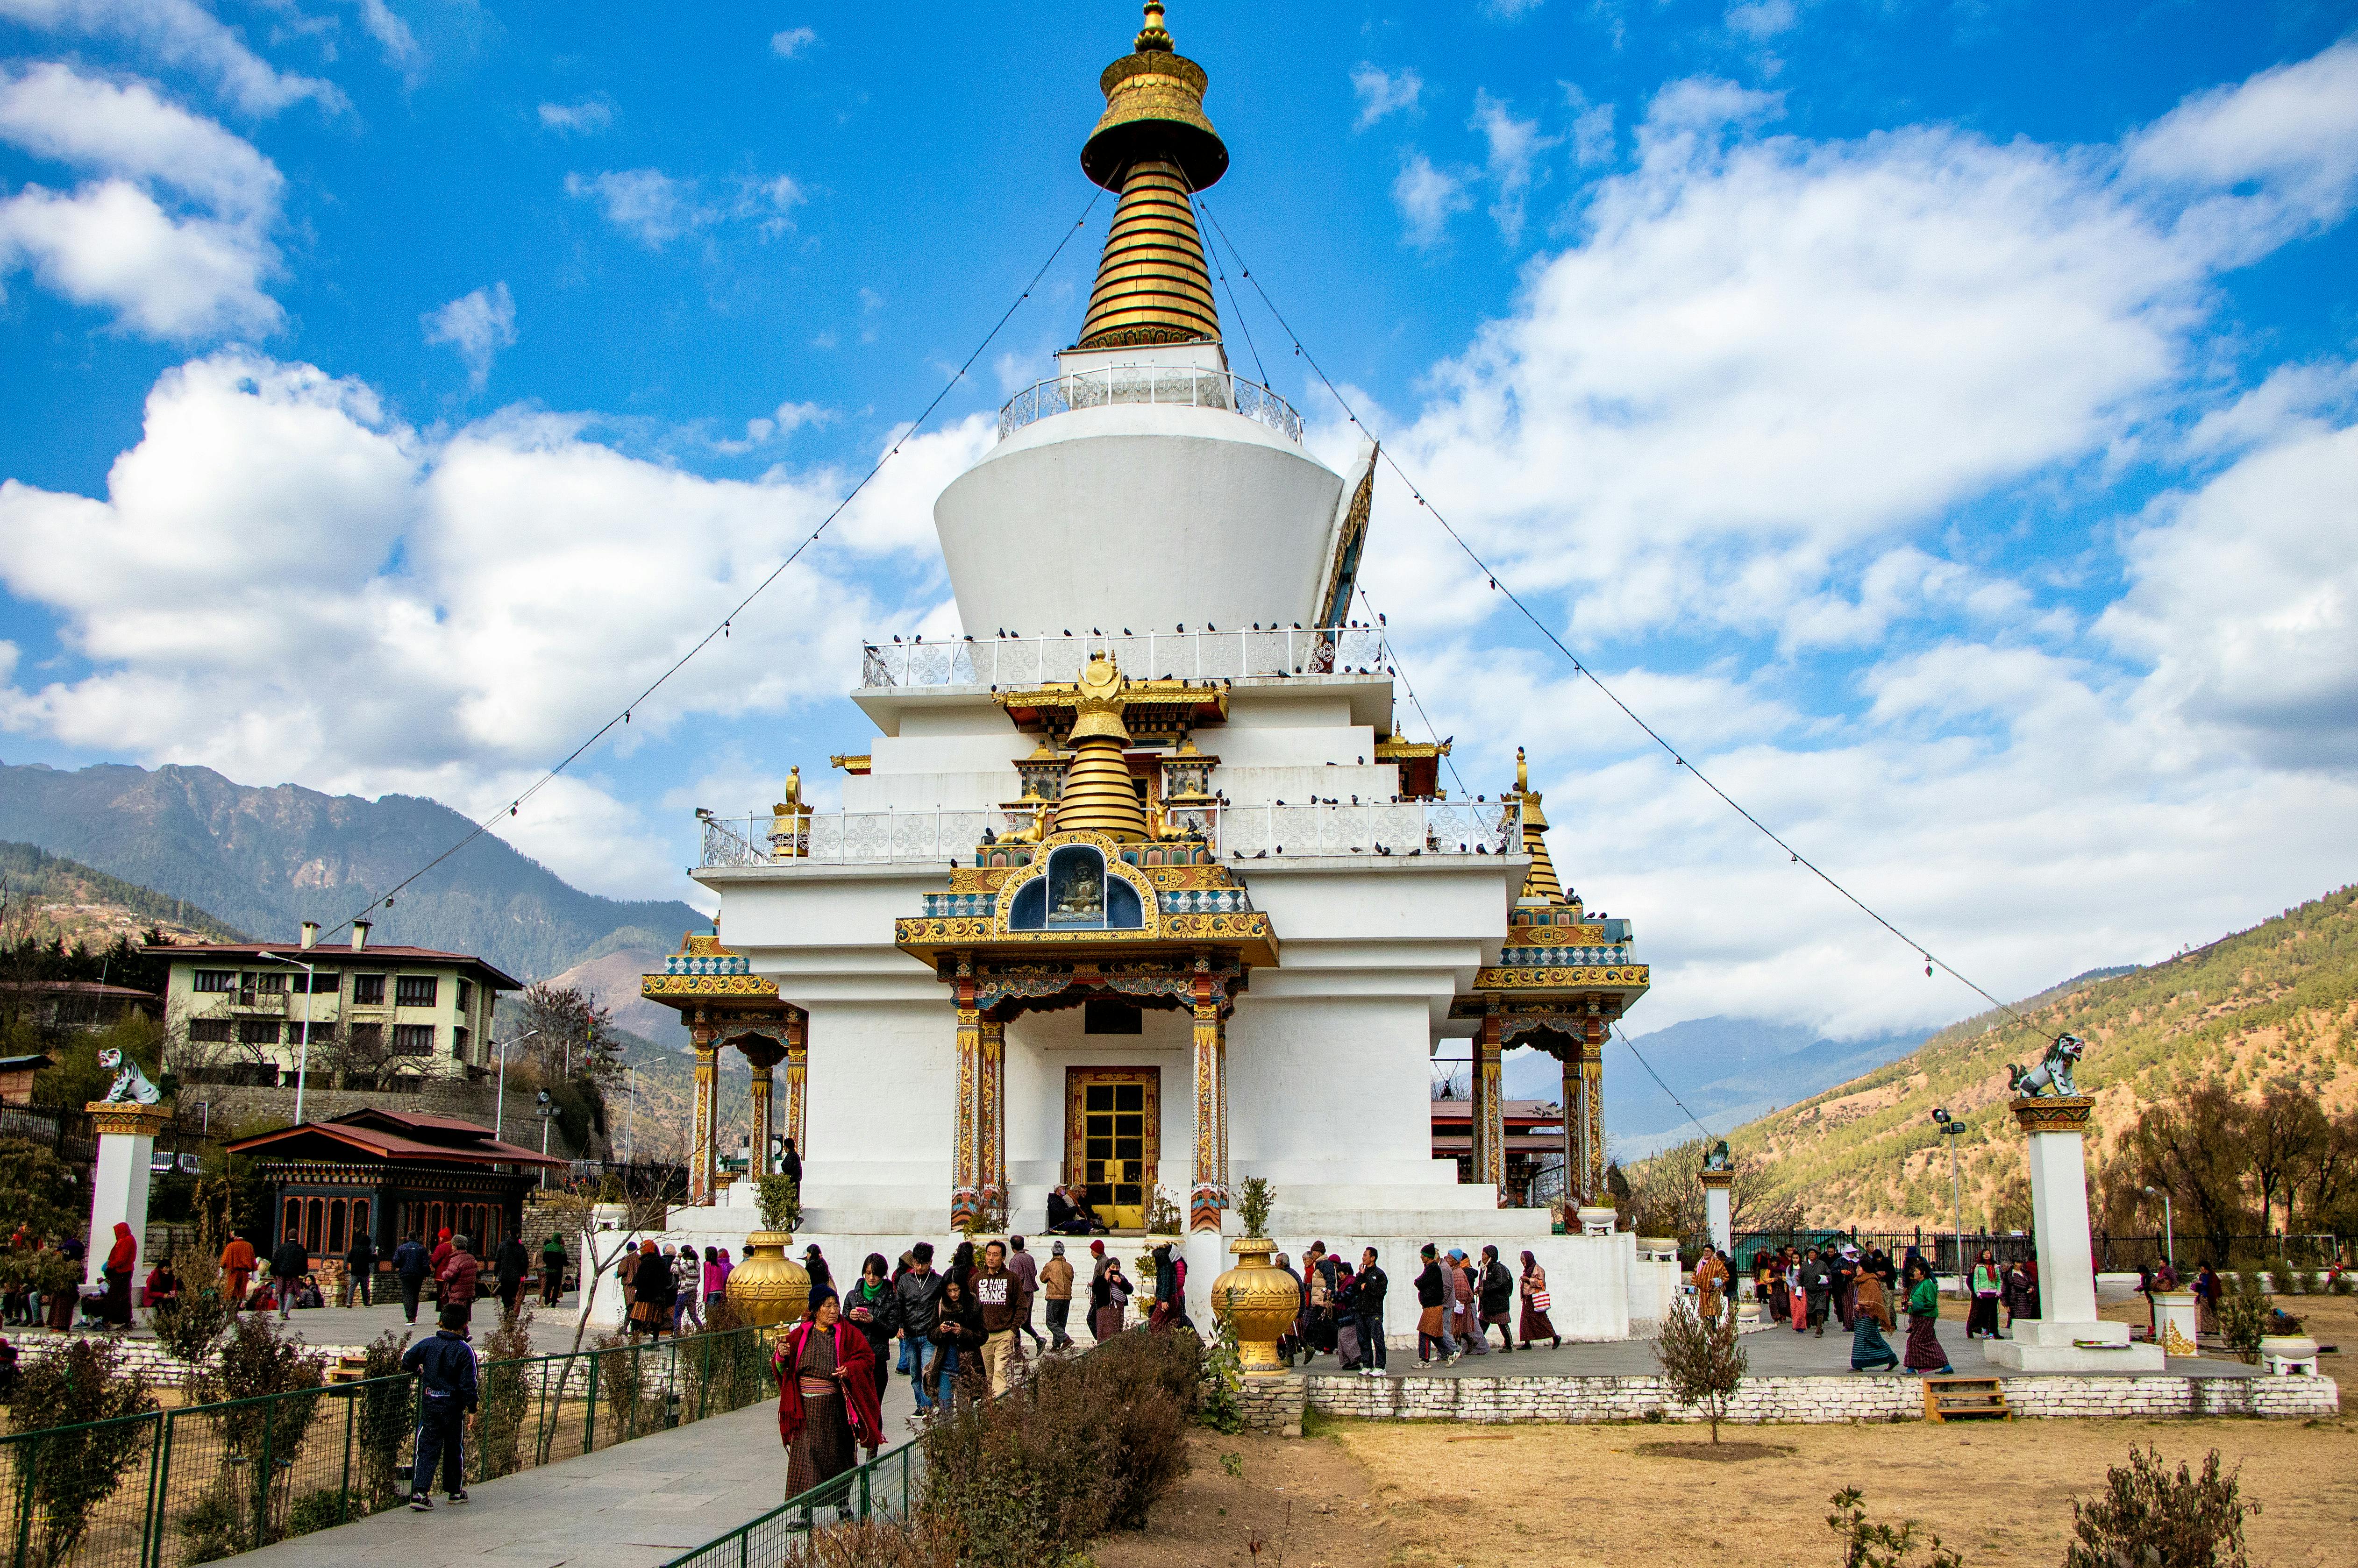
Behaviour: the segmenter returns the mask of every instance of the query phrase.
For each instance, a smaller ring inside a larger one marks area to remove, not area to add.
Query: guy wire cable
[[[1082,230],[1104,192],[1099,189],[1020,293],[915,419],[804,539],[717,623],[632,700],[515,797],[504,810],[510,817],[614,728],[628,724],[632,711],[665,685],[716,638],[726,638],[735,617],[751,606],[832,524],[912,437],[915,436],[1038,286],[1075,234]],[[396,894],[490,830],[501,815],[496,809],[445,850],[405,878],[322,935],[333,935],[379,906],[391,907]]]
[[[1396,650],[1390,650],[1387,636],[1387,648],[1392,654],[1392,666],[1434,743],[1438,745],[1443,739],[1417,695]],[[1355,591],[1370,614],[1388,629],[1388,622],[1384,621],[1363,587],[1355,580]],[[1462,795],[1468,794],[1452,755],[1444,753],[1440,760],[1445,763]]]
[[[1444,517],[1399,464],[1389,445],[1378,440],[1380,456],[1415,499],[1510,604],[1582,675],[1634,724],[1733,811],[1839,895],[1920,956],[1930,975],[1937,966],[2016,1022],[2030,1027],[2028,1019],[1907,934],[1809,858],[1805,857],[1683,757],[1676,748],[1607,687],[1513,590]],[[1353,424],[1373,435],[1290,326],[1209,207],[1199,195],[1196,203],[1238,265],[1239,276],[1250,284],[1294,347]]]
[[[1610,1022],[1611,1032],[1629,1051],[1648,1074],[1708,1141],[1714,1135],[1679,1098],[1646,1060],[1617,1021]]]

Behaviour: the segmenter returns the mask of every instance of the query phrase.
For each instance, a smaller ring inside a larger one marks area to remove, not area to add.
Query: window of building
[[[350,1049],[358,1059],[364,1061],[383,1049],[384,1025],[379,1023],[356,1023],[349,1026]]]
[[[429,1024],[401,1024],[394,1028],[394,1054],[407,1055],[427,1055],[433,1054],[435,1044],[435,1027]]]
[[[275,1020],[237,1020],[237,1033],[239,1043],[248,1045],[274,1045],[279,1043],[280,1026]]]
[[[287,989],[287,974],[284,969],[245,973],[240,989],[270,994],[283,994]]]
[[[381,974],[355,974],[352,978],[352,1000],[355,1005],[383,1005],[385,999],[385,976]]]
[[[197,992],[211,993],[224,993],[236,989],[236,971],[222,969],[195,969],[192,975],[192,989]]]
[[[300,973],[293,974],[291,988],[296,993],[302,993],[308,989],[313,994],[337,994],[341,988],[341,974],[332,970],[316,970],[308,976]]]
[[[228,1043],[233,1037],[233,1026],[231,1019],[199,1019],[189,1021],[188,1036],[192,1043]]]
[[[396,1005],[404,1007],[431,1007],[436,1005],[438,988],[438,978],[432,976],[400,976],[396,981]]]
[[[464,1027],[458,1027],[453,1029],[453,1056],[461,1060],[470,1060],[470,1031]]]
[[[459,1011],[463,1013],[471,1007],[473,984],[470,979],[460,979],[458,982],[458,991],[457,1003]]]

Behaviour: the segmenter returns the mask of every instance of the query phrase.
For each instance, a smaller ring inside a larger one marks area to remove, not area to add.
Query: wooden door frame
[[[1068,1065],[1065,1070],[1064,1184],[1070,1188],[1085,1188],[1085,1095],[1087,1086],[1099,1083],[1142,1083],[1149,1087],[1143,1098],[1142,1160],[1142,1212],[1151,1218],[1159,1173],[1161,1074],[1160,1065]]]

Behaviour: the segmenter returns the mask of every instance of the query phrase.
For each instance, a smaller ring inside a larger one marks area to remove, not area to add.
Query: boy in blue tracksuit
[[[467,1502],[463,1483],[463,1422],[478,1404],[477,1360],[466,1336],[469,1317],[462,1307],[446,1307],[439,1315],[440,1330],[434,1337],[412,1346],[402,1357],[401,1369],[419,1375],[422,1386],[421,1418],[416,1439],[410,1509],[420,1511],[431,1510],[430,1492],[437,1459],[440,1460],[449,1502]]]

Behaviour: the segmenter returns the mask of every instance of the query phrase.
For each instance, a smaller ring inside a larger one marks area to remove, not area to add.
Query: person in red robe
[[[805,1320],[781,1338],[773,1363],[780,1389],[779,1431],[789,1457],[785,1488],[788,1498],[804,1498],[806,1510],[832,1501],[840,1509],[844,1492],[812,1498],[809,1493],[858,1466],[860,1447],[872,1454],[882,1443],[882,1413],[873,1374],[874,1354],[863,1331],[840,1318],[839,1303],[831,1290],[816,1297]]]
[[[137,1242],[127,1222],[118,1221],[114,1226],[114,1238],[103,1267],[102,1276],[106,1291],[103,1314],[104,1323],[111,1328],[128,1328],[132,1323],[131,1287],[137,1254]]]

